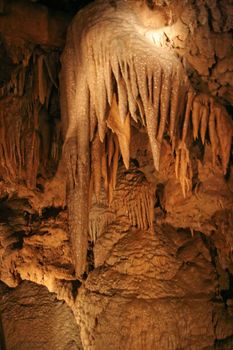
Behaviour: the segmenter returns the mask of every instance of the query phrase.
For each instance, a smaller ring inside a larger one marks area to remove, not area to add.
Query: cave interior
[[[196,350],[233,349],[233,39],[233,2],[229,0],[60,0],[0,0],[0,350]]]

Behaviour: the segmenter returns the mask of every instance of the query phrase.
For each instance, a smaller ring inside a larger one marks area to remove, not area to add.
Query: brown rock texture
[[[231,339],[233,324],[231,300],[224,293],[231,290],[228,270],[221,267],[221,251],[216,251],[214,238],[208,238],[203,233],[185,228],[174,229],[171,225],[161,223],[162,219],[158,215],[154,222],[154,229],[140,229],[136,219],[139,212],[135,211],[135,222],[132,223],[128,208],[121,202],[111,223],[98,234],[94,249],[95,264],[96,268],[90,272],[86,281],[79,290],[75,304],[75,314],[80,326],[83,347],[89,349],[149,349],[204,349],[213,346],[214,342],[217,349],[220,341],[224,340],[223,345],[229,343],[232,347]],[[116,191],[115,198],[125,198],[132,182],[135,186],[136,178],[141,178],[141,174],[134,171],[129,174],[125,172],[118,177],[118,184]],[[138,203],[138,189],[134,194],[133,203]],[[100,219],[96,216],[97,224]],[[226,309],[223,300],[227,303]]]
[[[6,349],[13,350],[35,350],[43,349],[82,350],[79,335],[79,331],[72,312],[67,305],[62,302],[57,300],[55,294],[52,294],[44,287],[27,281],[20,284],[16,289],[12,290],[1,285],[0,299],[1,311],[1,317],[2,329],[4,333],[5,343]]]
[[[136,350],[194,350],[233,349],[233,207],[232,144],[227,143],[231,131],[233,95],[233,48],[232,44],[233,10],[232,1],[171,1],[148,1],[160,23],[168,26],[157,28],[155,41],[178,56],[195,92],[197,113],[192,110],[188,130],[187,143],[192,171],[184,198],[180,179],[176,174],[179,151],[175,154],[169,133],[164,133],[161,143],[159,172],[155,168],[149,138],[144,126],[132,120],[125,130],[114,124],[114,118],[108,125],[122,136],[121,142],[130,142],[128,169],[125,168],[126,161],[120,155],[114,134],[108,134],[104,146],[108,166],[105,178],[101,180],[95,150],[102,147],[98,139],[92,146],[92,173],[97,177],[91,183],[90,198],[86,198],[89,207],[86,268],[83,276],[78,279],[75,275],[72,240],[70,236],[66,180],[68,174],[62,153],[66,127],[62,128],[59,98],[63,86],[59,85],[60,56],[64,43],[64,34],[67,24],[67,16],[53,14],[44,6],[25,1],[4,3],[0,1],[0,137],[0,280],[13,290],[1,286],[0,314],[7,350],[61,349],[114,350],[121,349]],[[204,126],[207,113],[209,118],[212,104],[227,117],[214,120],[214,127]],[[76,323],[70,310],[55,298],[64,301],[73,311]],[[141,17],[148,21],[148,14]],[[118,6],[113,0],[110,6]]]
[[[64,44],[66,29],[70,19],[68,15],[57,13],[51,15],[47,7],[42,5],[34,5],[33,2],[23,0],[17,1],[8,1],[0,0],[4,3],[4,8],[2,4],[2,14],[0,24],[0,31],[3,35],[8,37],[17,42],[18,41],[24,40],[43,45],[56,46],[60,46]]]

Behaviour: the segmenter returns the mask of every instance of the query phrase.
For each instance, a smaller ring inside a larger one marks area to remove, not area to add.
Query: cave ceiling
[[[81,8],[91,2],[91,0],[62,0],[58,1],[54,0],[25,0],[26,2],[30,2],[40,4],[42,4],[46,6],[51,10],[54,10],[66,12],[75,13]],[[3,0],[1,2],[6,5],[7,5],[7,1]]]
[[[40,0],[42,1],[37,1],[49,7],[50,8],[52,8],[63,11],[75,12],[75,13],[81,8],[91,2],[91,0],[63,0],[58,2],[54,0]]]

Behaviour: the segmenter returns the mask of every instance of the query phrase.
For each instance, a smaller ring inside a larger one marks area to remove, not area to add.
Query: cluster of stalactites
[[[95,51],[88,55],[88,67],[86,76],[89,95],[89,105],[90,139],[91,144],[92,180],[97,197],[100,187],[101,172],[103,177],[105,189],[111,201],[113,191],[115,183],[119,152],[122,156],[125,166],[129,168],[130,156],[130,119],[146,128],[151,146],[155,169],[159,171],[160,151],[164,134],[170,135],[173,151],[177,146],[180,135],[180,127],[183,122],[185,109],[188,102],[188,91],[191,90],[183,68],[176,56],[164,49],[152,48],[150,53],[147,42],[145,47],[132,47],[132,54],[121,57],[117,55],[112,55],[107,52]],[[97,167],[97,162],[102,165]]]
[[[107,194],[108,200],[111,204],[113,197],[113,190],[115,190],[119,157],[121,154],[127,170],[129,168],[130,152],[130,119],[128,114],[125,119],[121,119],[119,115],[119,110],[114,96],[107,122],[108,128],[103,142],[101,142],[98,131],[95,134],[91,147],[91,169],[90,192],[90,200],[92,196],[93,189],[98,202],[101,190],[102,179],[103,179],[104,189]]]
[[[63,127],[66,141],[76,137],[84,142],[83,131],[84,121],[90,132],[90,143],[96,138],[96,130],[98,130],[99,140],[103,143],[110,127],[117,135],[124,162],[127,168],[129,163],[127,147],[121,137],[121,130],[115,131],[117,121],[117,128],[125,126],[130,118],[146,127],[149,137],[154,160],[155,168],[159,170],[159,162],[160,148],[164,133],[169,131],[173,146],[175,149],[180,121],[183,117],[189,85],[188,80],[179,59],[170,51],[157,46],[145,36],[147,30],[140,22],[140,13],[134,13],[134,7],[123,1],[118,3],[116,10],[106,2],[100,1],[82,10],[75,18],[68,32],[66,47],[62,56],[61,89],[61,106],[63,118]],[[85,149],[86,145],[80,141],[78,146]],[[112,107],[114,118],[108,113]],[[84,120],[85,109],[88,122]],[[114,105],[118,105],[116,114],[115,109]],[[73,168],[72,173],[76,173]]]
[[[140,13],[136,13],[136,7],[131,7],[130,3],[119,2],[115,10],[106,2],[100,1],[94,6],[90,6],[86,16],[80,12],[69,31],[66,52],[67,60],[73,60],[73,66],[76,72],[72,72],[71,64],[64,65],[63,72],[71,76],[66,87],[71,97],[75,100],[77,81],[83,79],[86,89],[81,90],[88,94],[86,111],[89,121],[90,139],[91,145],[92,174],[91,181],[94,187],[97,198],[100,186],[101,173],[104,180],[104,186],[111,202],[113,188],[115,184],[118,154],[121,153],[126,169],[129,165],[130,119],[144,126],[147,131],[153,156],[155,169],[159,171],[160,150],[164,135],[169,136],[176,159],[175,166],[176,175],[179,179],[185,196],[192,186],[192,170],[187,139],[192,128],[194,140],[198,135],[198,130],[200,126],[200,135],[203,145],[207,128],[213,152],[213,163],[218,155],[221,156],[224,175],[226,173],[230,152],[232,133],[232,121],[225,109],[204,95],[196,95],[191,87],[184,69],[179,59],[171,50],[157,47],[155,43],[147,38],[147,29],[140,21]],[[68,130],[66,136],[67,140],[75,133],[79,139],[83,131],[81,124],[75,132],[75,118],[68,118]],[[84,106],[75,106],[74,109],[76,116]],[[84,23],[82,18],[89,18]],[[81,38],[77,44],[77,37]],[[96,156],[99,149],[100,155]],[[97,163],[101,164],[98,169]],[[109,129],[113,132],[112,136]]]
[[[192,113],[193,135],[194,140],[198,138],[198,133],[200,133],[200,137],[203,145],[205,144],[206,140],[206,134],[208,133],[212,149],[212,153],[213,165],[215,165],[218,155],[221,159],[222,167],[224,175],[227,173],[227,169],[229,160],[233,133],[233,122],[225,107],[217,102],[212,98],[205,95],[200,94],[195,97],[193,104]]]
[[[0,87],[1,105],[0,132],[1,136],[0,141],[0,157],[4,180],[15,182],[25,180],[29,188],[36,188],[36,180],[41,161],[46,168],[46,162],[50,159],[57,163],[60,156],[59,146],[60,138],[58,127],[55,132],[50,131],[48,112],[53,88],[57,89],[57,71],[58,57],[57,53],[47,53],[36,50],[33,51],[25,50],[25,55],[22,61],[13,71],[10,80]]]
[[[33,50],[25,49],[24,56],[22,60],[12,72],[10,80],[8,81],[0,87],[0,97],[13,96],[21,97],[26,95],[28,101],[33,102],[39,101],[41,105],[46,107],[48,110],[51,95],[53,87],[58,88],[57,76],[58,76],[58,52],[45,52],[38,49]]]
[[[214,98],[204,94],[197,94],[191,93],[188,100],[185,117],[183,125],[182,136],[176,148],[175,171],[177,177],[180,181],[184,197],[192,188],[192,178],[193,174],[192,169],[192,163],[190,157],[189,150],[190,140],[195,140],[199,138],[204,147],[206,142],[210,142],[212,150],[212,156],[213,166],[215,166],[217,159],[222,161],[221,162],[223,173],[226,176],[230,155],[233,132],[233,122],[225,107],[214,100]],[[191,136],[188,142],[187,140],[188,136]]]
[[[88,195],[88,188],[93,188],[98,200],[102,179],[110,201],[115,186],[119,154],[121,153],[126,169],[129,165],[130,124],[131,120],[144,126],[147,131],[153,157],[155,169],[159,171],[159,165],[161,144],[164,136],[170,137],[172,148],[176,155],[176,172],[181,183],[184,195],[189,191],[192,175],[192,171],[187,142],[191,115],[195,115],[195,108],[196,98],[180,60],[171,50],[156,46],[156,41],[151,40],[147,33],[150,29],[140,18],[142,10],[129,1],[118,1],[115,7],[107,1],[99,0],[80,11],[74,19],[68,31],[66,46],[62,56],[61,87],[61,100],[62,120],[65,139],[64,152],[67,161],[69,192],[77,195],[76,203],[68,205],[70,222],[75,222],[74,226],[70,224],[75,255],[76,275],[82,274],[85,269],[85,259],[87,247],[88,225],[88,213],[86,202]],[[210,116],[209,127],[210,133],[214,130],[211,126],[213,117]],[[210,135],[212,145],[214,149],[214,138]],[[225,165],[227,160],[222,160]]]
[[[164,124],[163,134],[159,137],[159,131],[157,132],[155,140],[157,146],[151,145],[152,149],[158,146],[156,164],[158,171],[160,154],[160,147],[164,131],[169,135],[175,154],[175,173],[181,184],[182,190],[184,197],[191,189],[193,172],[189,153],[190,135],[192,131],[194,141],[199,137],[204,147],[207,140],[211,142],[213,165],[215,165],[218,156],[221,160],[223,173],[226,174],[229,161],[233,131],[233,125],[232,120],[225,107],[214,101],[214,99],[204,94],[196,94],[190,89],[187,95],[186,105],[184,113],[184,117],[180,116],[180,120],[177,120],[177,115],[175,115],[174,122],[167,114]],[[130,158],[130,116],[129,111],[125,118],[120,118],[119,107],[116,100],[116,96],[113,95],[112,105],[106,121],[107,127],[106,136],[102,143],[97,130],[92,141],[91,154],[91,179],[90,194],[93,190],[98,200],[101,187],[101,181],[104,180],[104,188],[111,203],[113,196],[113,190],[115,189],[118,164],[118,160],[121,153],[126,168],[128,169]],[[181,130],[176,129],[177,134],[174,134],[175,125],[181,127]],[[162,122],[160,114],[159,122]]]
[[[149,138],[154,161],[155,169],[159,171],[159,162],[161,142],[165,133],[169,133],[174,150],[177,143],[177,138],[179,134],[179,128],[182,122],[184,112],[187,101],[187,93],[189,89],[189,85],[180,62],[176,57],[164,50],[164,57],[158,49],[151,53],[140,50],[134,49],[134,56],[123,58],[112,56],[104,60],[100,52],[100,57],[94,57],[93,61],[89,63],[91,67],[87,76],[87,83],[90,95],[90,142],[94,139],[97,128],[102,143],[109,128],[117,135],[124,162],[127,168],[129,163],[129,152],[128,148],[130,135],[129,124],[129,119],[132,119],[146,128]],[[109,108],[112,111],[108,113]]]

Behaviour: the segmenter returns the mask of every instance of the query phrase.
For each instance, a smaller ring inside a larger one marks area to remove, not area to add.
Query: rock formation
[[[79,330],[76,324],[74,316],[68,306],[61,301],[58,301],[55,294],[50,293],[44,286],[40,286],[28,281],[24,281],[16,288],[12,290],[6,287],[3,283],[0,285],[1,305],[1,319],[5,330],[5,349],[27,350],[54,349],[78,350],[82,348],[79,335]]]
[[[78,326],[69,328],[69,340],[51,345],[45,335],[43,349],[119,349],[196,349],[233,349],[233,188],[232,165],[232,109],[233,99],[232,46],[233,6],[231,1],[104,1],[100,0],[85,7],[74,16],[67,33],[66,45],[64,36],[70,15],[54,13],[45,6],[25,1],[6,3],[0,2],[0,157],[0,280],[13,290],[14,298],[19,298],[25,285],[25,301],[20,302],[19,311],[34,290],[22,281],[30,281],[45,286],[72,309]],[[2,324],[0,334],[4,334],[6,349],[37,349],[36,345],[21,344],[12,330],[14,326],[4,310],[14,312],[9,291],[2,287],[0,305]],[[71,324],[71,317],[66,313],[56,322]],[[55,337],[60,337],[56,324]],[[25,12],[27,18],[21,23]]]

